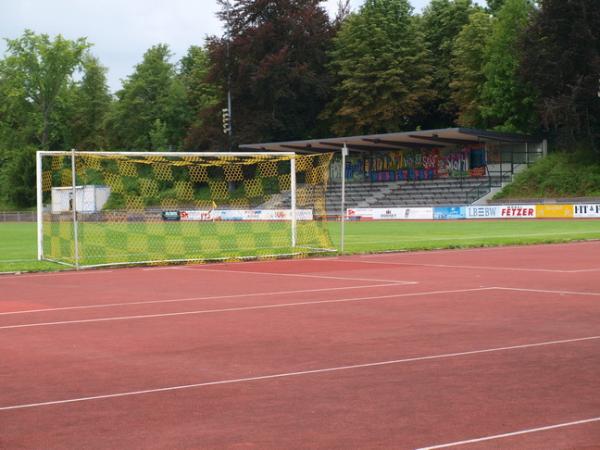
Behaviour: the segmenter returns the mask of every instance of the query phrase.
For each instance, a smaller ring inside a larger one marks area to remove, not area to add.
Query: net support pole
[[[295,248],[297,244],[297,228],[296,205],[296,163],[295,156],[293,156],[290,161],[290,175],[291,197],[291,244],[292,248]]]
[[[74,261],[76,269],[79,269],[79,253],[78,230],[77,213],[76,176],[76,164],[75,151],[73,148],[71,151],[72,187],[72,218],[73,222],[74,244]]]
[[[341,213],[340,236],[340,253],[343,254],[345,245],[345,220],[346,216],[345,205],[345,200],[346,168],[346,157],[349,151],[345,142],[342,149],[341,176]]]
[[[42,180],[42,153],[38,150],[36,153],[36,207],[37,233],[37,259],[42,260],[44,256],[43,253],[43,214],[43,197]]]

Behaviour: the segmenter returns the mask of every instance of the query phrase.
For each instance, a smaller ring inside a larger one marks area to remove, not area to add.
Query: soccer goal
[[[87,267],[137,263],[154,264],[174,262],[288,257],[335,251],[328,232],[325,198],[332,154],[299,155],[292,153],[230,153],[39,151],[37,155],[37,200],[38,258],[78,267]]]

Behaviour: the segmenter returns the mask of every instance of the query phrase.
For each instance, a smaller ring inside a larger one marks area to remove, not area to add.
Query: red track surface
[[[600,449],[600,242],[574,244],[378,255],[325,259],[79,272],[0,277],[0,448],[341,448]]]

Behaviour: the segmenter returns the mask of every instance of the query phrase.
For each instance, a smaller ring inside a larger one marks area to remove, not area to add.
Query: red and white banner
[[[347,216],[349,219],[364,220],[433,220],[433,208],[429,207],[406,207],[404,208],[351,208],[347,209]]]
[[[291,210],[236,210],[216,209],[214,210],[188,210],[180,212],[181,221],[213,221],[217,220],[230,221],[291,221]],[[302,221],[313,220],[312,210],[308,209],[296,209],[296,219]]]
[[[490,206],[468,206],[466,214],[467,219],[529,219],[536,218],[536,205],[492,205]]]

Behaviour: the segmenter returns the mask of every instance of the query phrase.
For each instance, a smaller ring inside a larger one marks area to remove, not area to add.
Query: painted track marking
[[[0,326],[0,330],[63,325],[103,322],[159,318],[192,315],[245,311],[268,309],[302,306],[353,302],[408,297],[413,297],[454,293],[474,292],[490,290],[494,288],[477,288],[453,290],[433,291],[410,293],[392,294],[388,295],[328,300],[305,302],[295,302],[282,304],[260,305],[230,308],[186,311],[171,313],[154,314],[127,316],[119,316],[99,318],[62,321],[32,323],[4,326]]]
[[[495,286],[494,289],[512,291],[523,292],[544,293],[564,295],[570,295],[593,296],[600,296],[600,292],[573,291],[555,290],[525,288],[507,287]]]
[[[391,262],[383,261],[363,261],[364,263],[369,264],[391,265],[410,266],[424,267],[441,268],[471,269],[478,270],[482,269],[485,270],[512,271],[532,272],[555,273],[578,273],[600,271],[600,268],[594,268],[571,270],[552,269],[530,268],[525,268],[493,266],[484,266],[478,265],[474,266],[468,265],[431,264],[425,263],[401,262],[389,261]],[[339,261],[355,263],[354,260],[340,260]]]
[[[585,419],[577,421],[562,423],[553,425],[527,429],[518,431],[483,437],[466,440],[420,448],[416,450],[432,450],[452,447],[493,440],[501,439],[509,437],[516,436],[555,429],[584,424],[596,422],[600,422],[600,417],[595,417],[593,418]]]
[[[221,380],[191,384],[133,391],[76,398],[25,404],[2,406],[0,412],[21,409],[80,402],[156,393],[204,387],[283,378],[289,377],[327,373],[357,369],[394,365],[406,363],[454,358],[459,357],[506,351],[516,350],[589,341],[599,340],[600,336],[585,337],[517,345],[443,354],[407,358],[369,363],[349,365],[301,371],[266,375],[242,378]]]
[[[310,293],[331,291],[346,290],[369,288],[395,286],[399,286],[394,283],[388,283],[386,284],[377,284],[353,286],[301,290],[279,291],[273,291],[242,294],[235,294],[215,296],[197,297],[142,301],[127,302],[104,304],[82,305],[78,305],[62,307],[37,309],[16,311],[0,312],[0,316],[33,313],[73,310],[91,309],[113,307],[159,304],[221,299],[250,297],[257,296],[287,295],[301,293]]]
[[[360,281],[379,282],[392,283],[400,285],[418,284],[419,282],[399,280],[361,278],[353,277],[342,277],[308,274],[286,273],[254,271],[239,270],[217,269],[209,269],[202,267],[193,268],[191,267],[180,267],[175,270],[192,270],[198,272],[209,272],[245,274],[279,276],[298,277],[322,279],[342,280],[351,281]],[[341,259],[336,261],[342,261]]]

